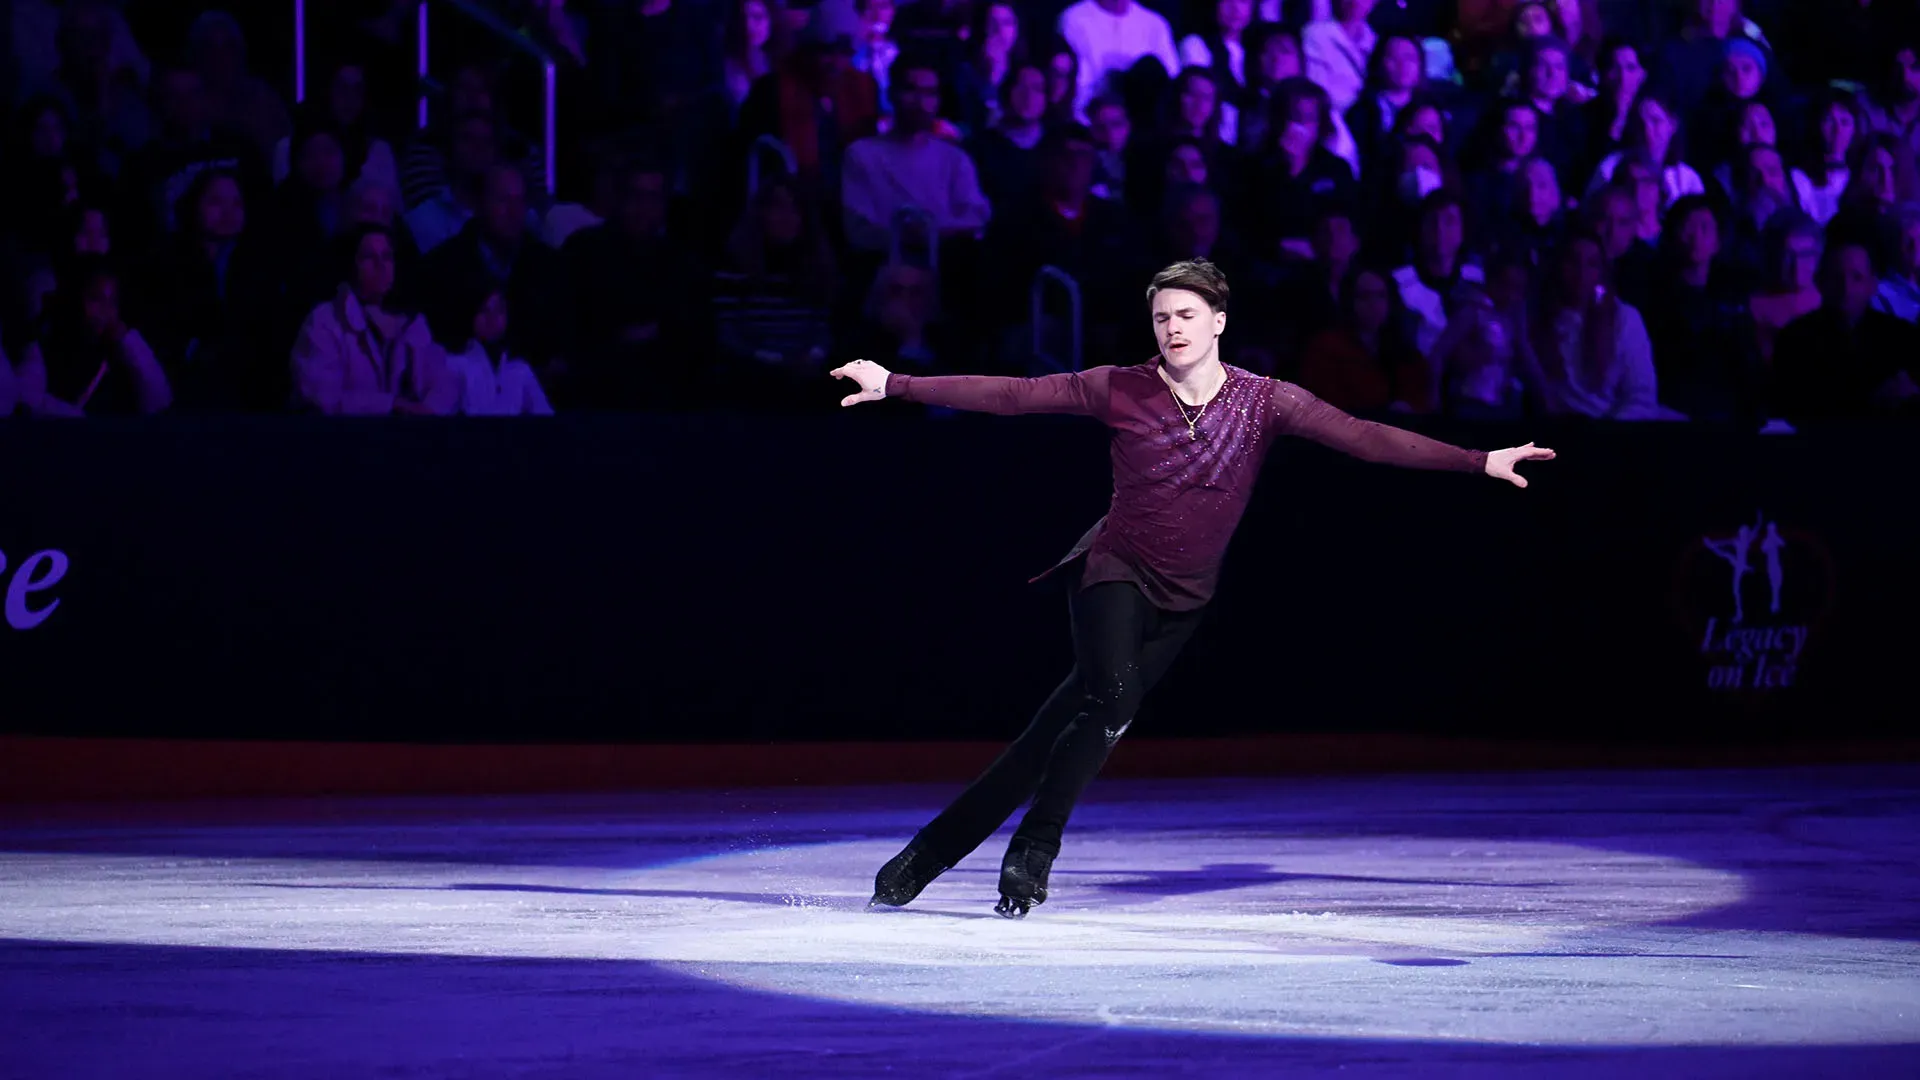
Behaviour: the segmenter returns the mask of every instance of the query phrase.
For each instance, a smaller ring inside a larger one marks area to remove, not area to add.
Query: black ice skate
[[[874,894],[869,903],[869,908],[880,906],[901,907],[912,901],[935,879],[950,868],[925,849],[916,839],[880,869],[876,875]]]
[[[1044,903],[1047,897],[1050,868],[1057,853],[1034,846],[1029,841],[1016,837],[1012,841],[1003,860],[999,885],[1000,898],[994,910],[1005,918],[1023,918],[1034,904]]]

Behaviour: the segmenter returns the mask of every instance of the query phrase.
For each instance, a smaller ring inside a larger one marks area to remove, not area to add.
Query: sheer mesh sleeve
[[[1275,382],[1271,404],[1272,420],[1276,433],[1306,438],[1366,461],[1403,467],[1470,472],[1484,472],[1487,454],[1483,451],[1464,449],[1405,430],[1353,417],[1292,383]]]
[[[975,376],[919,377],[890,373],[886,387],[887,395],[914,402],[963,410],[1006,415],[1033,413],[1065,413],[1106,419],[1109,413],[1111,367],[1029,378]]]

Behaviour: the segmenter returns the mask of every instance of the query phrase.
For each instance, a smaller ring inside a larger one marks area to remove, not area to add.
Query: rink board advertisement
[[[0,664],[6,732],[344,739],[670,741],[1001,738],[1018,729],[1070,665],[1064,580],[1029,586],[1104,511],[1108,481],[1102,430],[1072,418],[926,418],[904,409],[861,416],[572,417],[544,423],[209,421],[0,427],[6,514],[0,530]],[[1920,450],[1898,430],[1856,430],[1761,438],[1661,427],[1427,428],[1435,436],[1488,449],[1533,440],[1560,451],[1524,491],[1483,477],[1388,470],[1292,442],[1275,450],[1225,564],[1220,592],[1195,640],[1137,723],[1155,736],[1354,731],[1710,739],[1772,731],[1900,735],[1920,599]]]

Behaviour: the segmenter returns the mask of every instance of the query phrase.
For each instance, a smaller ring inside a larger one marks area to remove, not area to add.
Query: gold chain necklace
[[[1199,406],[1196,412],[1191,416],[1187,415],[1186,406],[1169,385],[1169,391],[1183,420],[1188,426],[1191,439],[1197,441],[1197,424],[1213,401],[1217,399],[1224,388],[1224,381],[1207,402]]]

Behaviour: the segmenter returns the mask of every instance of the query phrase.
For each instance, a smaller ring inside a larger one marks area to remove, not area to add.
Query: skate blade
[[[1030,904],[1026,901],[1019,900],[1002,895],[994,910],[1003,917],[1011,919],[1022,919],[1030,912]]]

